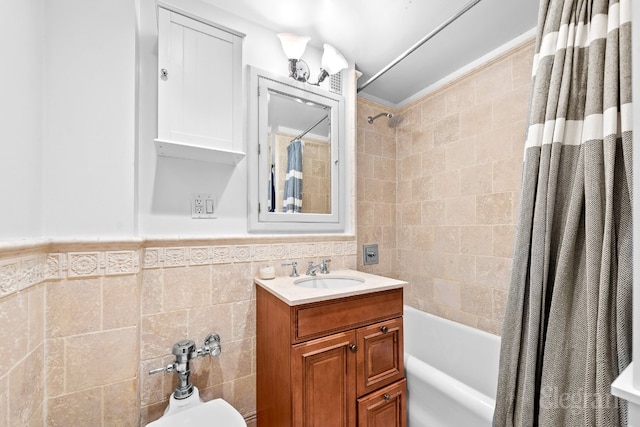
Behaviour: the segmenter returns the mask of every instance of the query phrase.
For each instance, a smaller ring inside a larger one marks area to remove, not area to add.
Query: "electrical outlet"
[[[203,219],[216,218],[216,204],[213,195],[207,194],[192,194],[191,199],[191,215],[193,219]]]

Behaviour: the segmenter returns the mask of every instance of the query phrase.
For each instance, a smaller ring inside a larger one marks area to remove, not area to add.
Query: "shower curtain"
[[[302,185],[303,181],[302,162],[302,142],[299,140],[294,140],[287,147],[288,160],[287,165],[287,172],[284,187],[283,212],[302,212]]]
[[[632,126],[631,119],[631,0],[541,0],[520,203],[511,280],[503,331],[494,426],[626,426],[626,404],[610,395],[610,384],[631,361],[632,232],[631,227]]]

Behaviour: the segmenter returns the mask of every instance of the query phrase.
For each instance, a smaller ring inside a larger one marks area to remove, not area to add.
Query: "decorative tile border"
[[[61,278],[69,278],[92,277],[135,274],[139,272],[140,268],[139,255],[138,251],[108,251],[86,252],[70,252],[66,254],[49,254],[49,256],[58,255],[63,261],[63,268]]]
[[[48,280],[58,280],[134,274],[139,273],[141,269],[149,269],[253,262],[351,255],[357,255],[357,241],[351,241],[306,242],[207,246],[154,247],[137,250],[70,252],[41,253],[0,260],[0,298]]]
[[[45,272],[47,269],[47,257],[43,254],[38,254],[5,260],[0,262],[0,297],[19,291],[36,284],[40,283],[45,280]]]
[[[99,258],[100,252],[95,252],[75,253],[71,252],[67,254],[67,266],[68,264],[67,275],[69,278],[84,277],[92,277],[104,275],[104,270],[100,264]]]
[[[47,279],[53,280],[58,279],[62,279],[65,277],[64,272],[66,269],[66,258],[60,253],[56,253],[52,254],[48,254],[46,264],[44,277],[45,281]]]
[[[105,275],[133,274],[139,272],[140,268],[139,253],[136,251],[109,251],[105,253],[106,258]]]
[[[78,252],[41,254],[18,257],[6,260],[0,261],[0,298],[48,280],[60,280],[68,278],[94,277],[130,274],[139,273],[140,267],[138,251],[101,251],[99,252]]]
[[[152,247],[143,249],[143,269],[149,269],[179,267],[198,265],[208,265],[277,260],[352,255],[357,255],[357,242],[312,242],[284,244],[280,243],[270,244],[234,245],[184,247]]]

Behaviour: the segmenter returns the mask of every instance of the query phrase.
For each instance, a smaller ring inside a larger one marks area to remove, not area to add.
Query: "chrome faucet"
[[[313,261],[309,261],[308,267],[306,273],[306,275],[310,276],[314,276],[316,275],[316,271],[322,266],[320,264],[316,265],[313,264]]]
[[[189,361],[198,357],[208,355],[213,356],[217,356],[221,353],[220,338],[218,334],[209,334],[206,338],[202,348],[196,349],[195,341],[189,340],[183,340],[174,344],[172,352],[176,358],[174,362],[163,367],[148,371],[150,375],[162,372],[176,372],[178,376],[178,384],[175,389],[173,395],[178,400],[184,399],[192,395],[194,387],[190,380],[190,372]]]
[[[311,276],[315,276],[317,271],[319,270],[321,274],[328,274],[329,272],[328,267],[328,263],[332,260],[328,259],[323,259],[319,264],[315,265],[314,266],[313,261],[309,261],[308,268],[307,267],[306,275]]]

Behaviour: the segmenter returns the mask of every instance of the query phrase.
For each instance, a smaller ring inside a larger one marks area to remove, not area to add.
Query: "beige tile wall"
[[[506,294],[509,282],[514,230],[524,145],[533,45],[530,41],[402,109],[404,120],[397,130],[389,129],[383,117],[370,126],[365,117],[384,111],[384,107],[359,98],[357,162],[358,202],[358,245],[377,242],[381,245],[381,265],[364,269],[404,279],[410,283],[405,296],[406,302],[420,309],[497,334],[501,332]]]
[[[152,247],[145,249],[141,293],[141,336],[140,343],[141,419],[143,423],[159,418],[167,404],[168,397],[177,382],[174,374],[147,375],[148,370],[170,364],[172,345],[181,337],[192,339],[199,348],[208,333],[217,333],[221,336],[222,354],[215,358],[201,358],[192,364],[192,379],[205,400],[221,397],[228,401],[250,420],[255,414],[255,288],[252,280],[260,268],[269,265],[275,266],[276,275],[290,274],[290,267],[282,266],[284,262],[297,261],[301,272],[309,260],[317,262],[320,258],[331,257],[331,269],[356,268],[355,256],[356,246],[353,237],[339,240],[311,241],[307,238],[300,241],[293,238],[262,244],[247,244],[240,239],[235,245],[180,247]]]
[[[45,286],[42,282],[45,270],[46,254],[38,244],[25,246],[22,250],[8,249],[0,250],[0,425],[13,427],[32,426],[42,426],[44,422],[45,406],[45,385],[44,364],[46,348],[45,343],[44,316]]]
[[[149,369],[165,366],[172,361],[171,350],[174,343],[183,339],[193,339],[200,348],[207,333],[215,332],[221,335],[222,354],[215,358],[201,358],[192,363],[192,378],[205,400],[223,396],[247,418],[249,427],[255,425],[255,309],[253,278],[261,266],[274,265],[278,275],[288,274],[288,267],[280,266],[284,261],[296,260],[302,268],[310,259],[316,262],[322,257],[331,257],[333,269],[356,268],[356,245],[353,236],[323,236],[319,237],[160,242],[144,249],[142,243],[68,244],[55,248],[45,244],[28,251],[9,252],[0,250],[0,411],[0,426],[141,426],[161,416],[176,381],[173,372],[148,376]]]
[[[166,365],[172,361],[171,349],[178,336],[194,340],[197,347],[201,347],[207,333],[217,333],[221,336],[222,352],[218,358],[200,358],[191,364],[192,380],[205,400],[223,397],[245,415],[255,412],[255,365],[254,361],[255,333],[254,293],[252,279],[255,266],[250,262],[241,262],[236,264],[198,265],[143,270],[141,322],[141,402],[143,423],[159,418],[167,404],[167,398],[177,383],[175,374],[157,374],[149,377],[148,370]]]
[[[76,278],[46,283],[45,323],[46,343],[47,426],[102,425],[137,426],[138,404],[137,379],[139,344],[138,335],[139,306],[138,275],[125,275],[116,277]]]
[[[367,118],[383,112],[393,112],[393,111],[358,97],[356,167],[358,270],[395,277],[397,268],[397,253],[396,192],[396,171],[397,167],[396,154],[396,130],[387,126],[388,121],[387,117],[380,117],[369,125]],[[362,245],[378,243],[379,251],[379,264],[363,266]]]
[[[0,373],[0,425],[21,427],[22,426],[43,426],[45,380],[43,372],[45,348],[43,337],[44,324],[42,307],[44,303],[44,285],[35,285],[21,292],[16,293],[0,300]]]

